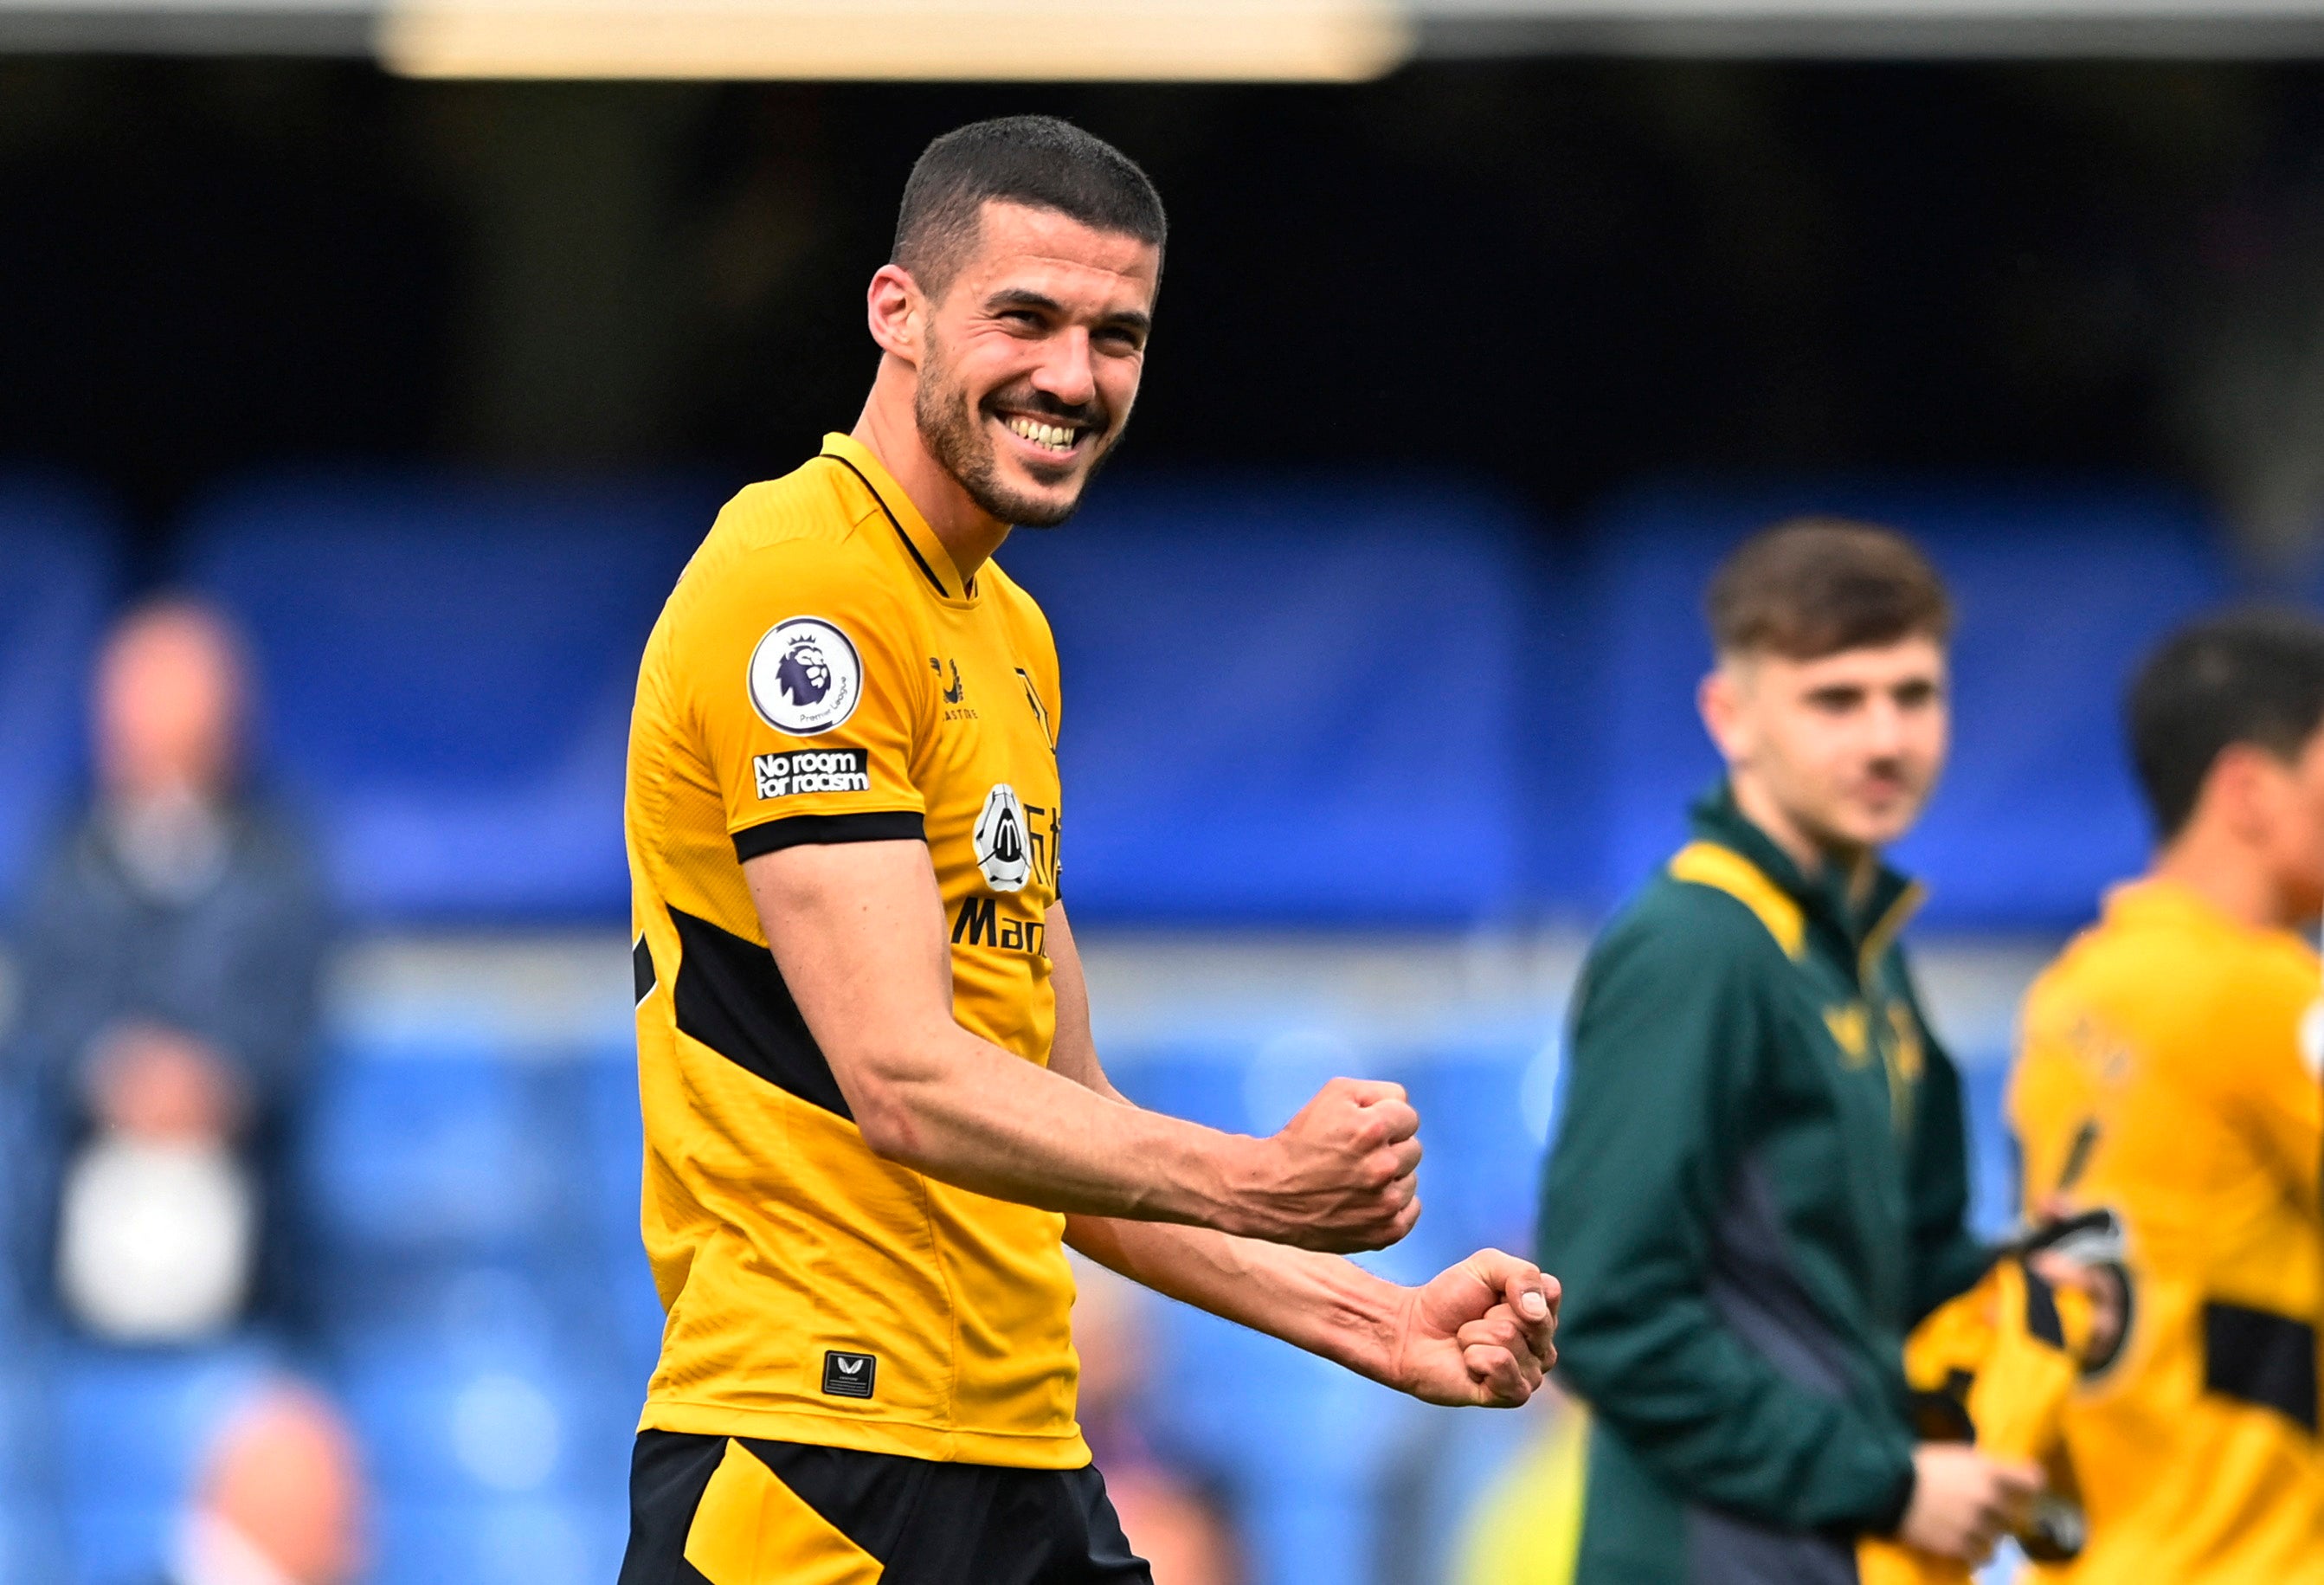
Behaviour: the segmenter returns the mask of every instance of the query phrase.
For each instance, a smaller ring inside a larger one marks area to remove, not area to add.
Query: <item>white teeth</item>
[[[1074,431],[1067,428],[1051,425],[1019,417],[1010,419],[1006,422],[1012,432],[1031,442],[1059,450],[1071,450],[1074,440]]]

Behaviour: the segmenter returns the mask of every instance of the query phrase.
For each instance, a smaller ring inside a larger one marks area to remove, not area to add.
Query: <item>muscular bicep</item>
[[[788,846],[748,860],[742,870],[780,974],[851,1105],[861,1117],[878,1082],[931,1057],[941,1036],[952,1028],[950,968],[941,897],[927,846],[912,840]]]

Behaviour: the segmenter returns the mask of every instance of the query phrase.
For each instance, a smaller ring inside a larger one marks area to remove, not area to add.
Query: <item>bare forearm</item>
[[[879,1153],[927,1175],[993,1197],[1068,1213],[1234,1228],[1243,1226],[1241,1189],[1259,1142],[1139,1109],[994,1047],[954,1025],[930,1031],[911,1058],[888,1064],[859,1103],[860,1121]]]
[[[924,845],[895,840],[782,847],[751,859],[743,870],[777,965],[872,1151],[928,1175],[999,1198],[1065,1212],[1194,1223],[1324,1249],[1377,1249],[1397,1241],[1416,1220],[1417,1118],[1397,1085],[1334,1079],[1275,1137],[1259,1141],[1138,1110],[1082,1081],[1095,1065],[1079,967],[1061,909],[1053,909],[1058,1027],[1051,1055],[1066,1071],[1056,1074],[972,1035],[954,1020],[945,907]]]
[[[900,841],[784,848],[750,860],[744,871],[778,966],[823,1050],[867,1144],[881,1156],[945,1182],[995,1197],[1054,1211],[1194,1221],[1254,1231],[1239,1219],[1265,1168],[1261,1142],[1139,1110],[982,1039],[954,1021],[944,908],[925,846]]]
[[[1340,1256],[1313,1252],[1196,1228],[1077,1214],[1068,1219],[1066,1242],[1089,1258],[1152,1289],[1325,1358],[1369,1378],[1391,1386],[1396,1338],[1406,1292]]]

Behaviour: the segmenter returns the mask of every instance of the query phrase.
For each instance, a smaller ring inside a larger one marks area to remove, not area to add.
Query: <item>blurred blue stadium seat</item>
[[[115,1585],[155,1577],[162,1563],[175,1516],[187,1496],[205,1444],[244,1394],[262,1381],[273,1362],[267,1350],[254,1343],[230,1343],[210,1348],[125,1351],[83,1345],[61,1345],[50,1360],[59,1442],[58,1478],[68,1538],[80,1585]]]
[[[0,1327],[0,1585],[30,1585],[69,1578],[70,1570],[63,1556],[57,1428],[49,1351],[18,1316]]]
[[[86,761],[85,696],[90,657],[117,585],[118,551],[114,524],[94,501],[66,485],[37,476],[0,477],[0,741],[8,750],[0,759],[0,913],[17,903],[40,843]]]
[[[593,1232],[599,1253],[598,1279],[612,1332],[613,1359],[641,1403],[646,1382],[658,1360],[664,1314],[641,1241],[641,1212],[643,1142],[635,1059],[631,1050],[601,1053],[586,1065],[587,1160],[586,1166]]]
[[[1693,689],[1710,658],[1701,614],[1702,589],[1718,558],[1751,531],[1796,512],[1835,512],[1893,524],[1919,537],[1951,585],[1960,614],[1955,653],[1954,763],[1926,821],[1898,855],[1932,884],[1928,920],[1948,926],[2061,927],[2092,916],[2099,891],[2142,863],[2148,836],[2119,737],[2120,693],[2139,654],[2178,621],[2226,597],[2231,585],[2212,535],[2195,506],[2172,493],[2128,486],[1886,486],[1831,483],[1753,488],[1669,485],[1634,492],[1613,502],[1596,517],[1597,560],[1591,606],[1603,648],[1605,685],[1599,699],[1605,866],[1597,880],[1601,904],[1628,892],[1679,843],[1685,802],[1716,773],[1716,760],[1693,714]]]
[[[376,1559],[366,1585],[604,1585],[618,1573],[627,1527],[626,1507],[558,1498],[505,1497],[462,1502],[391,1501],[383,1505],[379,1518]]]
[[[341,1378],[352,1415],[365,1442],[375,1477],[387,1497],[399,1502],[475,1502],[546,1497],[618,1501],[622,1494],[630,1441],[642,1394],[613,1383],[554,1338],[483,1334],[419,1326],[393,1336],[379,1335],[344,1351]]]
[[[1972,1200],[1970,1216],[1972,1225],[1987,1235],[1998,1236],[2020,1220],[2020,1164],[2015,1138],[2007,1125],[2006,1101],[2010,1060],[2008,1052],[1957,1054],[1963,1083],[1963,1108],[1969,1127]]]
[[[636,1287],[653,1304],[635,1232],[636,1156],[621,1150],[620,1101],[636,1110],[629,1065],[595,1052],[512,1052],[438,1034],[421,1040],[348,1042],[327,1066],[307,1163],[330,1289],[322,1297],[338,1386],[367,1449],[383,1509],[376,1585],[576,1580],[611,1577],[622,1535],[627,1456],[656,1333],[635,1315]],[[616,1249],[599,1206],[616,1171],[630,1182],[627,1241]]]
[[[477,1271],[464,1279],[468,1290],[435,1320],[369,1331],[341,1350],[340,1383],[377,1481],[383,1520],[374,1584],[547,1585],[611,1578],[625,1525],[627,1460],[641,1393],[566,1316],[551,1313],[510,1273]]]
[[[577,1144],[542,1126],[539,1093],[549,1078],[539,1066],[484,1050],[363,1046],[342,1046],[327,1064],[306,1146],[306,1172],[321,1234],[333,1248],[359,1256],[431,1256],[455,1259],[520,1254],[552,1238],[567,1195],[568,1150]]]
[[[1223,1476],[1238,1500],[1255,1579],[1271,1585],[1338,1585],[1373,1579],[1382,1540],[1382,1480],[1392,1456],[1426,1411],[1418,1404],[1290,1346],[1182,1306],[1170,1306],[1158,1318],[1159,1388],[1152,1396],[1166,1443]]]
[[[1290,482],[1280,479],[1108,487],[1068,530],[1045,535],[1020,531],[998,559],[1044,604],[1056,634],[1065,677],[1061,740],[1069,788],[1065,889],[1077,916],[1260,921],[1464,922],[1503,917],[1522,901],[1521,806],[1512,745],[1527,604],[1520,520],[1497,500],[1436,479]]]
[[[1224,1051],[1192,1043],[1155,1048],[1132,1047],[1106,1054],[1108,1074],[1123,1093],[1142,1107],[1229,1131],[1250,1132],[1256,1127],[1248,1118],[1247,1092],[1250,1055],[1249,1046]]]
[[[1524,1097],[1527,1076],[1543,1044],[1540,1037],[1522,1045],[1483,1044],[1444,1049],[1398,1068],[1390,1075],[1404,1083],[1422,1120],[1421,1139],[1425,1154],[1418,1175],[1425,1215],[1407,1243],[1418,1242],[1425,1250],[1416,1276],[1425,1277],[1484,1247],[1494,1247],[1529,1256],[1542,1138],[1534,1132]]]
[[[269,761],[324,834],[331,873],[345,907],[363,920],[621,918],[628,904],[620,815],[628,718],[639,654],[664,597],[715,515],[717,493],[688,482],[530,483],[350,474],[271,479],[228,492],[197,511],[187,527],[186,574],[248,626],[263,668],[264,738]]]
[[[73,1564],[68,1560],[51,1505],[13,1497],[0,1504],[0,1585],[54,1585],[75,1579]]]

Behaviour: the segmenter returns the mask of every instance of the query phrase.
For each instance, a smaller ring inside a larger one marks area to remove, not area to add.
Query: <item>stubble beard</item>
[[[1017,494],[1001,483],[992,444],[982,429],[977,409],[967,401],[961,382],[953,378],[937,343],[929,337],[914,398],[915,420],[924,446],[980,509],[998,521],[1025,528],[1046,529],[1060,526],[1076,511],[1106,453],[1101,450],[1085,468],[1078,488],[1062,502]]]

